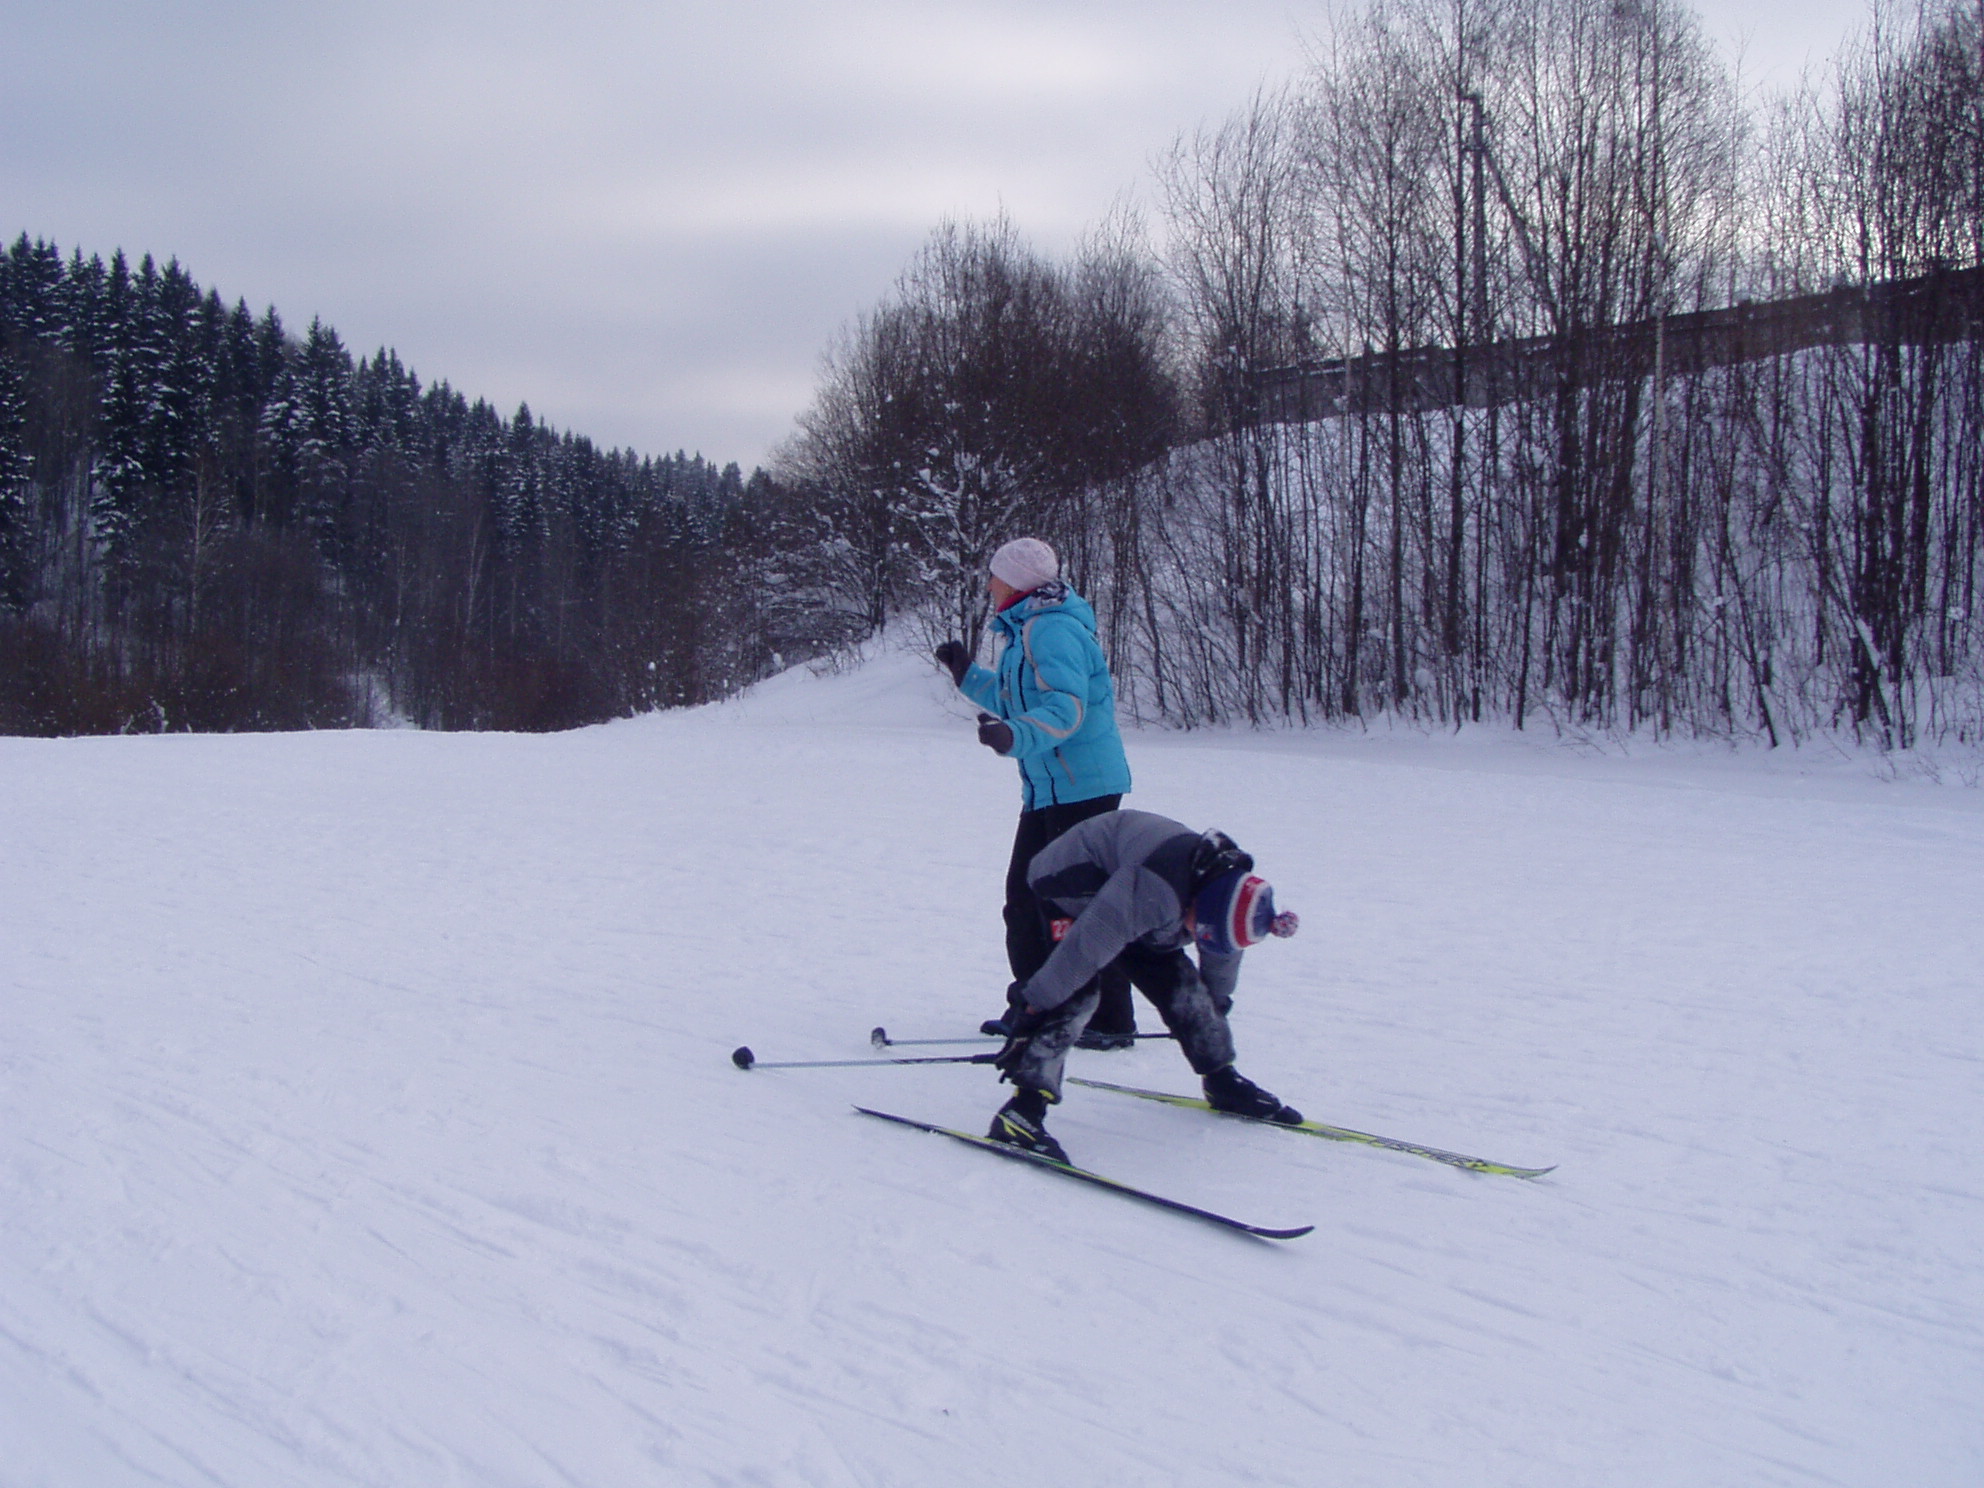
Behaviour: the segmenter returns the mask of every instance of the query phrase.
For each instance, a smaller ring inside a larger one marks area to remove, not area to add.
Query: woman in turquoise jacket
[[[936,651],[964,695],[980,707],[979,740],[1018,765],[1022,787],[1022,808],[1008,869],[1004,915],[1008,959],[1015,984],[1024,983],[1045,962],[1053,947],[1045,910],[1026,883],[1026,869],[1034,854],[1078,822],[1118,808],[1132,781],[1115,715],[1113,687],[1091,606],[1059,580],[1057,559],[1046,542],[1021,537],[994,554],[988,586],[997,609],[993,625],[1001,644],[994,669],[974,664],[962,641],[948,641]],[[1127,977],[1113,965],[1100,975],[1101,1002],[1082,1040],[1090,1048],[1125,1048],[1135,1036],[1134,1012]],[[1003,1018],[988,1020],[987,1031],[1003,1032]]]

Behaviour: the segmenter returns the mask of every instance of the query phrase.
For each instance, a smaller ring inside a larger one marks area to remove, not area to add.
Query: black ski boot
[[[1078,1037],[1075,1047],[1082,1050],[1113,1051],[1134,1047],[1136,1040],[1135,1032],[1122,1032],[1104,1031],[1088,1028]]]
[[[1045,1130],[1044,1122],[1047,1100],[1044,1091],[1021,1091],[996,1113],[987,1135],[990,1140],[1019,1148],[1064,1165],[1071,1165],[1067,1154],[1054,1137]]]
[[[1231,1064],[1203,1077],[1203,1086],[1208,1104],[1215,1110],[1288,1125],[1299,1125],[1303,1119],[1299,1111],[1281,1102],[1278,1098],[1237,1073]]]

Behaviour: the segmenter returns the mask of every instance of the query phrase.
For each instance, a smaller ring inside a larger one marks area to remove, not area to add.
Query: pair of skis
[[[1356,1143],[1424,1158],[1468,1171],[1534,1179],[1554,1170],[1554,1166],[1540,1168],[1522,1167],[1306,1119],[1297,1125],[1283,1127],[1330,1140]],[[1071,1076],[1068,1082],[1090,1088],[1151,1100],[1185,1108],[1213,1111],[1213,1107],[1203,1099]],[[956,1039],[897,1040],[890,1037],[882,1026],[872,1029],[869,1042],[878,1050],[904,1045],[974,1044],[980,1040]],[[990,1062],[991,1055],[953,1056],[949,1062]],[[1135,1034],[1138,1039],[1172,1037],[1168,1034]],[[1235,1115],[1240,1120],[1259,1119]],[[907,1059],[884,1062],[913,1062]],[[936,1058],[918,1062],[939,1062]]]
[[[1149,1204],[1263,1238],[1285,1240],[1309,1234],[1315,1226],[1277,1228],[1252,1224],[1115,1180],[1104,1175],[964,1131],[858,1105],[858,1113],[947,1137],[1016,1160],[1027,1162]],[[1282,1128],[1332,1140],[1353,1142],[1421,1157],[1468,1171],[1528,1178],[1542,1177],[1554,1168],[1526,1168],[1314,1121],[1288,1126],[1258,1118],[1216,1111],[1203,1099],[1070,1076],[1070,1082],[1085,1087]],[[950,1056],[892,1056],[860,1060],[759,1061],[749,1047],[739,1047],[731,1056],[738,1069],[852,1067],[894,1064],[990,1064],[994,1053]],[[871,1032],[871,1044],[879,1050],[897,1046],[978,1043],[976,1039],[893,1040],[879,1027]]]

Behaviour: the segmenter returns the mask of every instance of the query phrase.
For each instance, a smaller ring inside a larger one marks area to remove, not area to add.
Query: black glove
[[[993,1061],[994,1067],[1001,1071],[1000,1080],[1015,1080],[1017,1070],[1033,1038],[1049,1019],[1049,1011],[1036,1010],[1022,1002],[1009,1009],[1004,1021],[1008,1030],[1006,1043]]]
[[[946,640],[935,649],[934,658],[949,670],[955,685],[961,686],[972,660],[971,654],[959,640]]]
[[[1010,750],[1014,742],[1014,733],[1010,726],[989,713],[981,713],[978,717],[978,741],[1002,756]]]
[[[1009,1033],[1009,1022],[1025,1006],[1023,994],[1025,983],[1022,979],[1010,982],[1006,992],[1006,1011],[997,1018],[984,1021],[980,1027],[980,1033],[1005,1039]]]

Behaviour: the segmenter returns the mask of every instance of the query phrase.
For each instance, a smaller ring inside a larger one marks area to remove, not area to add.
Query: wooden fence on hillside
[[[1255,380],[1257,423],[1292,423],[1383,411],[1430,411],[1462,404],[1482,408],[1540,397],[1564,386],[1659,375],[1676,377],[1829,345],[1918,345],[1984,340],[1984,265],[1899,280],[1840,287],[1826,292],[1584,329],[1573,333],[1508,340],[1461,348],[1427,347],[1319,360],[1263,371]]]

